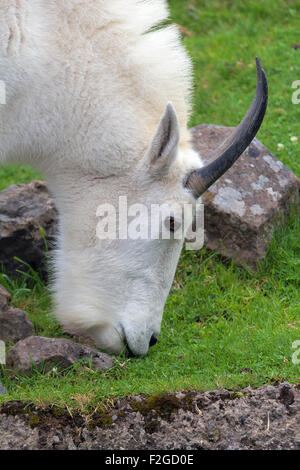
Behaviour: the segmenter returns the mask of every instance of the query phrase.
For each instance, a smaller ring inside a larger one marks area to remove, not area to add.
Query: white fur
[[[0,79],[6,83],[7,105],[0,105],[0,161],[5,162],[15,161],[32,164],[44,174],[54,195],[60,215],[60,231],[55,264],[55,314],[63,325],[88,332],[100,347],[113,351],[121,351],[125,337],[131,350],[138,355],[146,354],[151,335],[159,333],[163,309],[172,282],[182,245],[181,241],[99,241],[96,237],[96,207],[106,202],[117,205],[119,196],[126,195],[129,203],[161,204],[166,201],[176,201],[182,204],[192,201],[192,196],[181,184],[188,171],[201,166],[199,158],[190,147],[187,123],[190,108],[191,64],[180,42],[177,29],[172,26],[150,32],[146,32],[167,18],[168,12],[165,0],[2,0],[0,4]],[[169,154],[163,156],[165,163],[152,157],[167,134],[158,126],[163,113],[173,126],[170,142],[165,142]],[[177,119],[171,105],[165,110],[168,102],[172,102],[177,114]]]

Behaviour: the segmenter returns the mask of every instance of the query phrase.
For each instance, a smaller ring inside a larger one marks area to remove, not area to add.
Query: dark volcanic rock
[[[203,197],[205,208],[205,243],[209,248],[235,260],[241,265],[245,264],[255,269],[258,261],[265,257],[275,224],[282,223],[288,214],[292,203],[299,203],[300,180],[276,158],[271,154],[267,148],[255,138],[248,148],[228,172],[213,185],[209,189]],[[194,147],[204,159],[213,150],[220,145],[233,130],[232,128],[210,125],[202,125],[192,129]]]
[[[34,334],[34,328],[26,313],[19,309],[10,308],[9,304],[11,297],[8,291],[4,287],[0,285],[0,340],[7,342],[11,342],[16,343],[16,342]]]
[[[49,247],[53,244],[56,231],[56,221],[57,215],[53,200],[49,194],[45,183],[40,181],[34,181],[28,184],[22,184],[9,187],[0,193],[0,265],[3,264],[5,269],[8,274],[15,274],[17,269],[26,270],[24,265],[14,260],[15,256],[28,263],[36,270],[40,270],[45,273],[47,270],[45,260],[45,244],[40,229],[43,227]]]
[[[75,343],[66,339],[32,336],[22,341],[19,341],[15,346],[11,348],[7,355],[7,367],[22,373],[29,373],[32,367],[33,362],[38,369],[43,365],[44,371],[50,371],[53,367],[57,367],[61,370],[71,366],[80,359],[91,359],[93,369],[98,370],[108,370],[113,366],[114,361],[109,355],[102,353],[96,349],[86,345]]]
[[[0,340],[7,342],[11,341],[11,342],[15,343],[18,341],[33,335],[34,333],[34,329],[33,325],[27,316],[25,312],[19,309],[8,308],[6,311],[0,312]]]
[[[279,400],[284,404],[287,406],[291,405],[294,403],[295,399],[295,390],[288,382],[284,382],[280,387],[279,392]]]
[[[7,309],[8,307],[8,305],[11,299],[11,295],[10,294],[4,287],[0,285],[0,312]]]

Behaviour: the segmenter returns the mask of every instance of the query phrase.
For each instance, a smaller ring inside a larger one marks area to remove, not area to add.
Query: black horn
[[[268,98],[268,86],[266,76],[264,71],[261,67],[259,59],[256,57],[257,73],[257,82],[256,93],[252,103],[246,115],[232,134],[214,151],[209,155],[208,159],[209,163],[205,166],[197,170],[192,171],[188,177],[185,186],[191,190],[196,198],[200,196],[217,180],[228,170],[251,143],[258,131],[263,121],[267,106]]]

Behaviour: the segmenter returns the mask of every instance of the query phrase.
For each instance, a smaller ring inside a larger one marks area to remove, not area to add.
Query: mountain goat
[[[179,34],[175,26],[158,27],[168,16],[166,0],[1,0],[0,5],[0,79],[6,86],[6,105],[0,105],[0,162],[23,162],[35,166],[46,178],[59,212],[59,233],[54,265],[54,294],[55,314],[62,325],[87,333],[99,347],[112,352],[120,352],[125,344],[134,355],[144,355],[157,340],[160,329],[164,305],[172,282],[184,239],[113,239],[101,240],[96,236],[97,210],[100,204],[108,203],[117,208],[120,196],[126,196],[128,205],[140,202],[146,205],[170,203],[193,204],[234,162],[252,141],[262,123],[267,103],[267,81],[257,59],[258,80],[255,98],[246,116],[229,139],[210,156],[209,164],[203,167],[198,154],[193,150],[187,125],[191,104],[191,63],[180,42]]]

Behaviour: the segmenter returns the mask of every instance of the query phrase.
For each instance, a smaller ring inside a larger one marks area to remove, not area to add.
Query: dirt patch
[[[147,450],[164,450],[181,449],[190,450],[215,449],[300,449],[300,389],[286,383],[278,386],[264,386],[256,390],[248,388],[236,393],[226,390],[206,392],[189,392],[141,397],[128,397],[124,399],[116,399],[114,405],[104,413],[97,413],[90,416],[82,416],[54,407],[40,409],[32,405],[27,406],[19,402],[6,403],[0,407],[0,449],[48,449]]]

